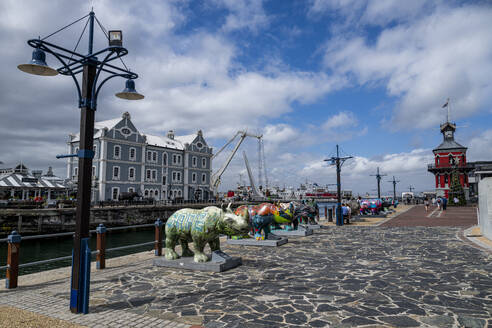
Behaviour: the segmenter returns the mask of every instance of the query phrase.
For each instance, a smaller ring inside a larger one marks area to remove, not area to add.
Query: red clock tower
[[[428,171],[435,175],[436,195],[448,198],[448,194],[452,183],[452,172],[456,171],[459,175],[459,180],[464,190],[466,199],[469,199],[469,188],[468,173],[473,170],[472,165],[468,165],[466,158],[466,154],[467,148],[461,145],[454,140],[454,133],[456,130],[456,125],[448,121],[440,126],[440,130],[443,135],[443,142],[436,148],[433,151],[435,158],[435,164],[428,164]]]

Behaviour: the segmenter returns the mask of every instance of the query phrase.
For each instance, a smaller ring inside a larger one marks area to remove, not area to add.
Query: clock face
[[[452,131],[446,131],[445,133],[445,137],[452,137]]]
[[[121,133],[126,136],[131,134],[131,131],[127,128],[123,128],[122,130],[121,128]]]

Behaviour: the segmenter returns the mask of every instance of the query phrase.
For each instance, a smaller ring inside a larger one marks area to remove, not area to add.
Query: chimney
[[[169,130],[167,134],[167,138],[174,140],[175,135],[173,130]]]

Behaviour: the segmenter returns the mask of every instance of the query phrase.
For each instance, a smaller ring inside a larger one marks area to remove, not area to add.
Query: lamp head
[[[140,100],[144,98],[144,95],[143,95],[139,93],[135,90],[135,83],[133,79],[127,79],[126,81],[125,88],[122,92],[116,93],[115,96],[116,96],[123,99],[132,100]]]
[[[122,31],[120,30],[112,30],[108,32],[109,38],[109,46],[117,46],[121,47],[122,45]]]
[[[32,54],[32,60],[27,64],[22,64],[18,65],[18,69],[24,72],[35,75],[46,76],[56,76],[58,73],[58,71],[48,66],[46,62],[46,56],[45,52],[38,48],[35,48]]]

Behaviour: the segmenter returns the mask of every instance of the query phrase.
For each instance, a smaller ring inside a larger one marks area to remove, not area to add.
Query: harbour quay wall
[[[56,209],[0,209],[0,237],[6,237],[13,229],[23,235],[42,234],[75,231],[75,208],[62,208]],[[198,209],[208,206],[220,206],[220,204],[201,204],[151,205],[120,206],[102,207],[92,207],[90,213],[90,229],[94,229],[101,223],[108,227],[112,227],[153,223],[158,218],[164,221],[176,211],[183,208],[194,208]],[[239,206],[248,203],[244,202],[234,202],[233,206]]]

